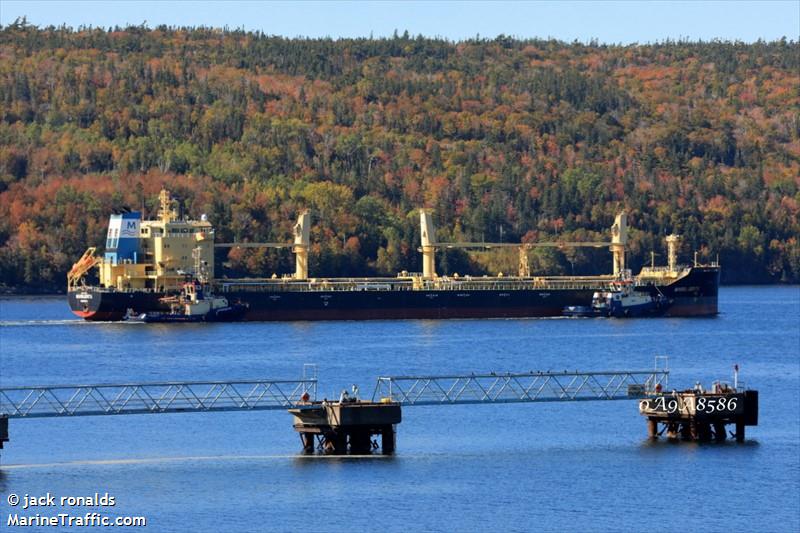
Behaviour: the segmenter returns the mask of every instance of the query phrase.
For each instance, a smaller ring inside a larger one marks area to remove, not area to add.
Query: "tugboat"
[[[208,277],[206,267],[202,260],[202,254],[200,248],[195,248],[192,254],[195,264],[195,272],[197,277],[183,284],[179,294],[160,298],[159,309],[169,309],[169,311],[156,310],[144,312],[137,318],[146,323],[204,322],[220,322],[237,321],[243,319],[245,314],[249,307],[247,304],[239,303],[230,304],[227,298],[214,296],[208,289]]]
[[[660,292],[655,295],[634,290],[633,284],[629,282],[614,283],[614,290],[603,293],[595,293],[591,306],[605,316],[614,317],[632,317],[659,316],[664,314],[672,303]]]
[[[658,291],[655,295],[634,290],[633,284],[629,281],[612,282],[612,291],[594,292],[591,306],[568,306],[563,309],[563,315],[570,317],[613,317],[620,318],[661,316],[668,310],[672,302]]]
[[[240,303],[229,304],[228,300],[223,297],[216,297],[210,294],[206,294],[201,284],[197,281],[192,281],[184,284],[180,295],[163,298],[161,303],[169,305],[170,312],[152,311],[141,314],[138,318],[143,322],[150,323],[197,322],[209,322],[236,321],[243,318],[248,306]]]

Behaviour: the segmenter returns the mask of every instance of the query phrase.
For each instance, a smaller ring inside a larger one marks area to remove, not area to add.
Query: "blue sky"
[[[607,43],[651,42],[668,38],[712,39],[716,38],[751,42],[759,39],[772,40],[784,37],[797,41],[800,34],[800,0],[750,1],[562,1],[502,2],[420,1],[306,2],[214,1],[32,1],[0,0],[0,23],[5,25],[24,15],[35,25],[108,26],[146,23],[151,27],[159,24],[240,28],[285,36],[344,37],[390,36],[395,30],[459,40],[476,36],[491,37],[502,34],[520,37],[552,37],[567,41],[577,40],[585,42],[594,39]]]

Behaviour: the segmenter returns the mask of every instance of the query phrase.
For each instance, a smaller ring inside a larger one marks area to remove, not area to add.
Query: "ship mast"
[[[424,209],[420,209],[421,240],[423,259],[423,278],[428,279],[432,279],[437,277],[435,269],[435,231],[432,216],[430,211]]]
[[[160,207],[158,215],[160,220],[165,223],[168,223],[176,219],[177,217],[169,191],[165,189],[162,189],[159,195]]]
[[[192,250],[192,255],[194,262],[194,276],[202,285],[206,285],[208,281],[207,271],[204,263],[202,260],[202,249],[199,245]]]
[[[308,254],[310,242],[310,215],[308,211],[303,211],[299,216],[297,224],[293,227],[294,239],[294,243],[292,250],[296,255],[296,266],[294,278],[300,280],[304,280],[308,278]]]
[[[671,273],[675,273],[678,269],[678,261],[677,256],[681,240],[681,236],[676,234],[670,234],[665,238],[668,249],[668,271]]]
[[[625,272],[625,249],[627,242],[627,214],[623,211],[616,215],[614,224],[611,229],[612,237],[612,242],[610,247],[613,257],[613,272],[614,276],[619,276]]]

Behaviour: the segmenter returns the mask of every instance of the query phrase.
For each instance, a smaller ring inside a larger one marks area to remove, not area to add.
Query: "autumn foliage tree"
[[[63,289],[65,272],[87,246],[102,244],[108,214],[132,208],[154,215],[157,192],[165,184],[182,200],[185,213],[210,216],[221,240],[288,241],[297,212],[311,208],[314,224],[311,269],[316,276],[387,274],[420,268],[416,207],[432,207],[443,238],[472,241],[601,240],[618,209],[627,208],[632,226],[629,263],[636,269],[655,253],[664,261],[663,235],[674,231],[685,236],[684,260],[696,249],[701,260],[721,259],[724,282],[800,282],[800,46],[792,41],[744,43],[666,41],[648,45],[612,46],[502,37],[455,42],[402,35],[384,39],[288,39],[256,33],[199,28],[37,28],[20,21],[0,29],[0,284],[8,289]],[[267,276],[292,270],[289,251],[230,250],[217,257],[222,274]],[[583,274],[610,270],[609,253],[546,251],[531,257],[535,272]],[[445,254],[440,265],[448,271],[515,270],[515,257]]]

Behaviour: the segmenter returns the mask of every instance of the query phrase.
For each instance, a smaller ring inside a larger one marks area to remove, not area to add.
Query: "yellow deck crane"
[[[294,243],[245,242],[239,243],[215,243],[214,248],[231,248],[235,247],[248,248],[273,248],[278,249],[291,247],[292,251],[295,255],[296,265],[295,273],[293,277],[298,280],[304,280],[308,278],[308,254],[310,243],[310,215],[308,211],[303,211],[299,216],[297,222],[293,228],[294,238]]]
[[[499,243],[453,242],[436,242],[434,227],[430,211],[420,210],[421,235],[422,245],[420,249],[423,255],[423,278],[430,279],[437,277],[435,270],[435,249],[468,249],[489,250],[495,248],[519,248],[519,277],[531,277],[528,259],[528,251],[535,247],[567,248],[582,247],[601,248],[610,247],[614,257],[614,276],[618,276],[624,271],[625,265],[624,256],[627,239],[626,222],[626,214],[622,212],[618,214],[612,227],[612,242],[585,242],[563,241],[531,243]]]

